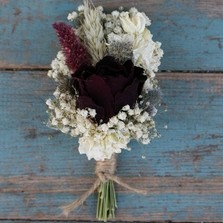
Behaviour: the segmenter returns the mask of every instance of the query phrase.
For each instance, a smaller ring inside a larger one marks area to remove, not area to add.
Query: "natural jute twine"
[[[132,187],[128,184],[123,182],[122,179],[114,175],[114,174],[116,170],[116,165],[117,157],[118,156],[114,155],[109,160],[101,161],[97,161],[96,164],[95,173],[97,177],[96,181],[93,184],[89,189],[89,190],[82,194],[80,198],[67,205],[60,207],[63,211],[64,216],[68,216],[71,211],[83,204],[86,199],[92,194],[93,194],[96,189],[100,186],[101,182],[105,182],[109,180],[111,180],[122,186],[127,189],[136,193],[146,195],[147,191],[146,190],[138,189]]]

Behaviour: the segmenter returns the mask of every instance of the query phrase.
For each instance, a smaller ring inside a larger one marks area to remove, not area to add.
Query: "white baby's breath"
[[[78,16],[77,12],[73,11],[73,12],[68,14],[67,19],[70,21],[74,21],[77,17]]]
[[[85,9],[84,5],[79,5],[78,8],[79,13],[80,12],[84,11],[84,7]]]
[[[116,10],[111,13],[114,18],[118,18],[120,14],[120,12]]]
[[[48,76],[52,78],[56,81],[59,81],[64,79],[65,78],[70,77],[71,73],[71,72],[66,64],[64,55],[63,55],[62,51],[59,51],[56,58],[52,61],[51,66],[52,69],[48,71]]]

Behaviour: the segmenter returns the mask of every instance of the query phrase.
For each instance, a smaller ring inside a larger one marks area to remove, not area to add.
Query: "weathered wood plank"
[[[22,176],[0,177],[0,189],[1,193],[14,193],[33,194],[33,195],[42,193],[45,194],[70,193],[79,195],[86,191],[93,183],[95,179],[94,176],[90,177],[85,177],[59,176],[61,177],[53,176],[34,176],[24,175]],[[218,177],[208,178],[181,177],[163,176],[152,177],[154,176],[146,177],[139,176],[137,177],[122,177],[124,181],[128,183],[133,185],[138,188],[144,188],[152,195],[167,193],[178,194],[187,194],[191,193],[204,195],[217,194],[223,194],[223,177]],[[122,187],[117,185],[115,190],[119,193],[130,193]]]
[[[154,35],[154,39],[162,42],[165,53],[160,70],[189,70],[210,71],[223,70],[223,65],[222,61],[223,53],[223,17],[222,15],[223,1],[217,0],[207,1],[209,0],[198,1],[190,0],[186,1],[182,0],[148,0],[144,1],[136,0],[118,0],[108,1],[94,0],[95,5],[103,4],[108,11],[122,5],[126,7],[135,6],[147,13],[152,20],[151,30]],[[59,20],[65,20],[68,13],[80,4],[81,0],[74,1],[72,0],[63,1],[57,0],[35,0],[31,1],[23,0],[0,0],[0,31],[1,35],[0,42],[0,68],[39,68],[48,67],[58,48],[58,43],[55,34],[51,27],[52,23]]]
[[[120,210],[118,210],[117,221],[122,220],[148,221],[153,220],[155,221],[166,220],[182,221],[181,217],[184,216],[184,221],[197,221],[199,216],[199,212],[203,211],[213,204],[216,205],[199,221],[213,221],[222,216],[220,212],[221,208],[217,209],[218,202],[222,202],[222,197],[216,199],[222,192],[223,181],[222,177],[209,179],[195,179],[191,177],[147,177],[137,178],[124,178],[125,181],[139,187],[144,187],[149,190],[149,195],[145,197],[138,195],[129,194],[121,188],[117,186],[118,195],[118,199]],[[63,220],[67,219],[86,220],[95,220],[94,215],[94,210],[96,203],[96,196],[92,196],[80,209],[76,211],[68,218],[64,218],[57,207],[75,198],[89,188],[93,182],[93,179],[86,178],[64,177],[59,178],[55,177],[27,177],[22,176],[18,177],[0,178],[0,188],[5,187],[5,190],[1,191],[1,198],[7,202],[7,208],[11,210],[8,214],[6,218],[15,219],[25,219],[30,218],[38,220]],[[22,200],[25,211],[20,208],[20,213],[16,207],[18,200]],[[130,204],[132,199],[136,199],[136,205]],[[5,213],[0,213],[0,219],[4,217]],[[190,210],[196,207],[198,210]],[[174,215],[176,216],[173,218],[169,216]],[[2,212],[7,211],[5,208]],[[132,213],[133,209],[136,214]],[[183,211],[184,213],[176,214]],[[212,199],[208,201],[205,199]],[[194,204],[191,202],[197,202]]]
[[[163,103],[156,118],[159,131],[162,137],[153,141],[150,145],[144,146],[132,141],[133,150],[129,152],[125,151],[119,156],[117,174],[135,186],[147,188],[150,192],[148,196],[135,195],[117,186],[119,208],[117,212],[117,221],[163,221],[167,220],[178,221],[221,221],[223,217],[223,174],[222,169],[223,161],[223,119],[222,115],[223,97],[223,81],[222,74],[194,74],[162,73],[158,75],[163,93]],[[0,176],[0,219],[35,220],[72,220],[95,221],[94,215],[96,202],[96,196],[91,196],[87,201],[84,206],[73,212],[69,218],[63,217],[58,207],[76,198],[89,187],[93,181],[94,161],[87,161],[86,157],[78,155],[77,146],[77,140],[49,129],[43,124],[47,119],[46,108],[44,101],[53,93],[54,85],[46,76],[46,72],[27,72],[1,72],[0,77]],[[164,112],[166,106],[168,111]]]

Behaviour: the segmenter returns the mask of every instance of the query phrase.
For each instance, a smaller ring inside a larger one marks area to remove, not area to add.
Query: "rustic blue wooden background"
[[[150,145],[144,146],[132,141],[134,149],[130,152],[123,152],[118,159],[118,175],[134,186],[147,188],[151,193],[147,196],[135,195],[117,186],[119,208],[117,212],[116,222],[126,221],[147,222],[153,221],[196,222],[223,221],[223,118],[222,114],[223,102],[223,27],[223,1],[219,0],[144,0],[113,0],[109,1],[95,0],[96,5],[103,4],[108,11],[122,5],[127,7],[134,6],[146,12],[152,20],[151,29],[154,35],[154,39],[162,42],[165,53],[158,76],[163,93],[163,103],[156,118],[158,129],[162,137],[153,141]],[[68,0],[64,1],[56,0],[0,0],[0,147],[0,222],[10,223],[11,220],[41,222],[54,220],[84,222],[95,221],[95,214],[96,196],[91,196],[83,206],[75,211],[67,218],[62,215],[58,207],[76,198],[88,188],[94,180],[94,161],[87,161],[86,157],[78,154],[76,140],[56,131],[47,128],[44,123],[47,119],[45,100],[52,95],[54,84],[46,75],[49,65],[59,48],[55,33],[51,27],[52,22],[60,20],[65,21],[67,14],[78,6],[82,1]],[[164,112],[167,107],[168,111]]]

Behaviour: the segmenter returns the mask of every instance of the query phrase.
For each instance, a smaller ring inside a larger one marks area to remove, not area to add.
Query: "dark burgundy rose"
[[[116,62],[114,58],[110,56],[107,56],[97,63],[95,67],[91,66],[84,65],[79,68],[72,76],[73,79],[72,82],[73,87],[77,90],[78,94],[77,103],[77,107],[81,109],[90,108],[95,109],[97,114],[96,117],[96,121],[99,123],[104,123],[108,122],[110,118],[118,114],[118,113],[122,108],[123,106],[128,105],[133,108],[138,98],[141,93],[143,85],[146,79],[145,75],[143,75],[143,68],[135,67],[130,59],[122,65]]]

